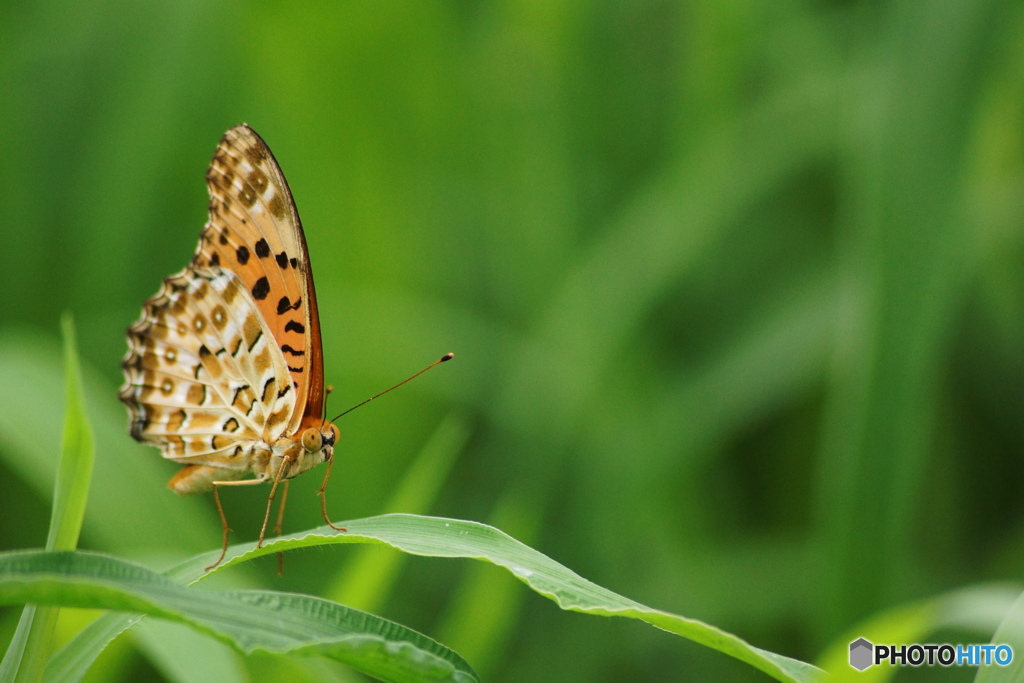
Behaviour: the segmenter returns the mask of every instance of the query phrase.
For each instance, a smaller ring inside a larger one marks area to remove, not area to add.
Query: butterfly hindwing
[[[246,454],[253,443],[274,441],[282,436],[295,409],[295,393],[281,353],[275,351],[273,338],[238,277],[224,271],[191,267],[166,279],[159,293],[144,304],[143,317],[129,330],[130,352],[124,363],[127,380],[121,395],[132,413],[132,436],[161,447],[164,456],[177,462],[249,469]]]

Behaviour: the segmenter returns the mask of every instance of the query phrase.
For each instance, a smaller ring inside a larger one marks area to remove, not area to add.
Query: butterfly
[[[264,540],[272,504],[280,482],[287,481],[323,462],[329,463],[319,493],[324,520],[333,528],[343,532],[328,519],[324,494],[340,430],[324,417],[325,388],[320,324],[308,249],[295,203],[282,171],[265,142],[246,123],[230,129],[220,141],[206,175],[209,196],[209,217],[190,265],[164,280],[159,292],[144,303],[141,318],[127,330],[129,350],[122,363],[126,381],[118,394],[130,413],[130,434],[138,441],[159,447],[163,457],[183,465],[167,485],[180,495],[212,491],[223,526],[223,548],[212,568],[222,561],[228,544],[228,526],[218,493],[221,486],[272,483],[258,545]]]

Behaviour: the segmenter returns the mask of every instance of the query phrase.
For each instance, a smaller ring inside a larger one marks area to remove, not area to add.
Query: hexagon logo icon
[[[850,643],[849,662],[851,666],[859,671],[863,671],[873,665],[873,644],[862,637]]]

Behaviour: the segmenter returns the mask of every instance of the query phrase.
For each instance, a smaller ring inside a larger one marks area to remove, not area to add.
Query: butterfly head
[[[305,450],[310,453],[321,453],[324,461],[328,460],[331,456],[333,452],[333,447],[339,438],[340,434],[338,428],[332,423],[328,423],[320,428],[310,427],[303,431],[301,439],[302,445]]]

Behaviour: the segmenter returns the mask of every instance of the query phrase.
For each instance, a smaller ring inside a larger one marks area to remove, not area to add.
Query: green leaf
[[[81,373],[76,346],[74,326],[71,316],[67,313],[62,320],[64,343],[66,405],[61,453],[46,548],[50,550],[75,550],[84,518],[93,466],[95,448],[92,431],[84,409]],[[26,604],[11,644],[0,666],[0,680],[38,681],[42,675],[60,607],[40,607]]]
[[[635,618],[707,646],[745,662],[781,681],[818,681],[824,672],[813,665],[760,649],[733,635],[703,622],[648,607],[590,582],[563,566],[496,529],[477,522],[404,514],[390,514],[342,523],[349,529],[342,534],[325,527],[277,538],[258,549],[246,544],[229,547],[223,563],[210,573],[203,570],[220,552],[212,551],[190,559],[167,572],[166,576],[185,583],[192,583],[231,566],[265,555],[288,549],[332,544],[381,543],[414,555],[484,560],[505,568],[537,592],[552,599],[563,609],[597,615]],[[47,671],[47,681],[76,680],[75,672],[83,671],[102,649],[105,637],[112,638],[130,625],[133,617],[109,615],[90,625],[55,657]]]
[[[81,373],[76,347],[74,325],[69,314],[62,319],[64,347],[66,394],[66,408],[60,465],[56,483],[51,522],[46,546],[48,550],[74,550],[77,545],[84,518],[93,469],[95,445],[91,428],[84,407]]]
[[[83,552],[20,551],[0,554],[0,604],[30,603],[95,608],[141,613],[181,622],[246,652],[317,654],[333,658],[363,672],[386,681],[477,681],[472,668],[456,653],[421,634],[384,619],[310,596],[269,591],[217,591],[189,588],[145,568],[109,556]]]
[[[505,568],[537,592],[553,600],[563,609],[596,615],[635,618],[682,636],[745,662],[781,681],[816,681],[823,672],[812,665],[760,649],[733,635],[703,622],[648,607],[595,584],[495,528],[477,522],[404,514],[390,514],[342,523],[349,531],[340,534],[325,526],[276,539],[259,548],[244,544],[230,547],[221,565],[208,575],[254,558],[288,549],[332,544],[379,543],[416,555],[484,560]],[[166,574],[187,584],[204,577],[204,569],[220,551],[212,551],[186,561]],[[88,657],[79,650],[76,638],[58,662]],[[114,634],[120,630],[114,622],[96,625]],[[91,638],[90,629],[86,629],[81,638]]]
[[[390,514],[344,523],[348,532],[336,532],[325,526],[306,533],[295,534],[277,539],[261,548],[252,548],[250,544],[230,547],[224,561],[215,571],[221,571],[234,564],[280,550],[337,543],[373,542],[386,544],[408,553],[425,556],[480,559],[505,568],[538,593],[555,601],[562,609],[597,615],[636,618],[729,655],[749,664],[781,681],[817,681],[823,672],[812,665],[760,649],[734,635],[700,621],[651,608],[617,594],[587,580],[560,564],[493,527],[476,522],[405,514]],[[215,553],[201,555],[189,563],[196,570],[215,559]]]

